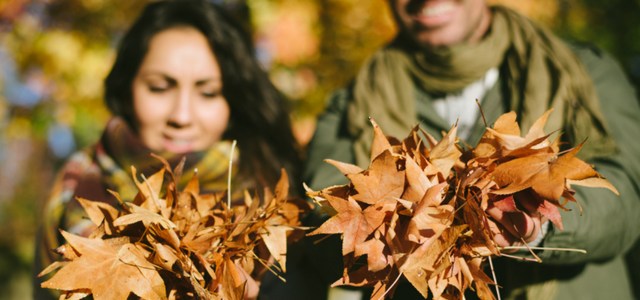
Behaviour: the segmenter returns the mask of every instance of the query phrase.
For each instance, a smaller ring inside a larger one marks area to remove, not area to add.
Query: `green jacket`
[[[629,274],[638,269],[639,249],[629,252],[629,260],[635,260],[637,267],[631,269],[624,257],[640,234],[640,107],[635,91],[616,62],[609,56],[592,47],[580,46],[571,46],[584,65],[592,79],[599,97],[602,112],[620,151],[612,157],[590,161],[597,171],[610,181],[620,192],[619,197],[605,189],[574,187],[577,192],[576,196],[585,213],[581,216],[575,203],[570,212],[561,211],[565,231],[552,228],[543,240],[543,246],[585,249],[587,254],[572,252],[542,251],[537,254],[543,260],[542,264],[518,261],[511,259],[498,259],[497,282],[502,287],[501,296],[505,299],[633,299],[634,282]],[[322,161],[328,158],[354,164],[353,141],[346,127],[347,110],[350,90],[347,86],[333,94],[324,113],[319,117],[315,134],[308,148],[308,159],[303,179],[312,189],[317,190],[333,185],[348,183],[347,179],[333,166]],[[418,119],[422,120],[421,127],[438,139],[442,136],[440,132],[449,130],[450,126],[433,109],[430,96],[417,88],[415,92]],[[506,88],[501,78],[482,100],[482,108],[490,125],[501,115],[509,111]],[[479,118],[467,142],[471,145],[476,145],[484,131],[484,122]],[[333,280],[340,278],[339,272],[322,270]],[[336,259],[335,251],[328,249],[319,254],[327,256],[329,251],[334,256],[326,259]],[[316,222],[322,222],[322,216],[316,216]],[[397,299],[406,299],[396,293]],[[399,290],[410,288],[400,285]]]

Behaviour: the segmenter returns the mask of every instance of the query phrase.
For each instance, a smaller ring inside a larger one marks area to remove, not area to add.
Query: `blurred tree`
[[[640,18],[636,17],[640,14],[640,1],[616,0],[559,0],[558,20],[554,29],[557,33],[568,40],[592,43],[610,53],[620,61],[623,67],[630,74],[637,87],[640,83]]]

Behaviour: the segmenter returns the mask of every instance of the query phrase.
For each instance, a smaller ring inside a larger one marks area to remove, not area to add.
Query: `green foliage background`
[[[109,115],[102,102],[102,83],[114,59],[114,49],[119,39],[144,6],[146,1],[118,0],[2,0],[0,5],[0,138],[0,267],[0,299],[29,299],[31,295],[31,264],[39,210],[47,196],[56,170],[71,150],[91,145],[98,139]],[[393,37],[396,31],[385,0],[358,1],[353,0],[211,0],[223,5],[244,22],[253,34],[258,56],[268,70],[274,83],[288,97],[296,136],[304,145],[313,133],[315,116],[322,111],[326,95],[333,89],[348,83],[366,57]],[[640,82],[640,17],[640,1],[618,0],[493,0],[492,2],[512,7],[549,27],[567,40],[591,42],[616,56],[635,82]]]

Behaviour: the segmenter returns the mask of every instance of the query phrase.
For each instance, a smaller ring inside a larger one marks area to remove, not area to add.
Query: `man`
[[[576,205],[570,212],[561,212],[565,231],[559,230],[537,214],[520,214],[518,233],[528,237],[527,242],[546,247],[586,249],[588,254],[547,250],[538,252],[543,264],[502,259],[497,273],[503,299],[633,299],[633,293],[624,256],[640,234],[640,140],[640,108],[633,89],[613,59],[594,48],[567,44],[521,15],[502,7],[489,7],[484,0],[391,0],[390,4],[400,31],[395,40],[368,59],[352,84],[332,95],[324,114],[319,117],[316,132],[310,144],[304,180],[315,190],[348,182],[336,168],[321,161],[327,158],[368,167],[373,131],[366,117],[373,117],[386,134],[404,138],[415,123],[437,138],[458,120],[460,137],[471,145],[476,145],[485,130],[474,100],[479,98],[487,121],[491,125],[501,114],[514,110],[524,133],[548,109],[555,108],[545,128],[547,133],[559,129],[564,132],[563,139],[570,148],[589,138],[580,155],[620,191],[619,197],[604,189],[576,188],[576,196],[584,211],[582,217]],[[496,242],[502,246],[517,244],[517,239],[507,231],[496,236]],[[489,211],[496,224],[507,225],[506,219]],[[400,285],[399,294],[407,289]]]

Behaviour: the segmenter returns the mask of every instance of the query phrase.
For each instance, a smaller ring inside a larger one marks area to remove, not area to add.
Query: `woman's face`
[[[222,80],[219,65],[204,35],[196,29],[189,27],[176,27],[159,32],[151,39],[148,51],[133,82],[133,103],[137,129],[142,142],[152,150],[182,153],[208,149],[221,139],[229,121],[230,111],[228,104],[222,93]]]

